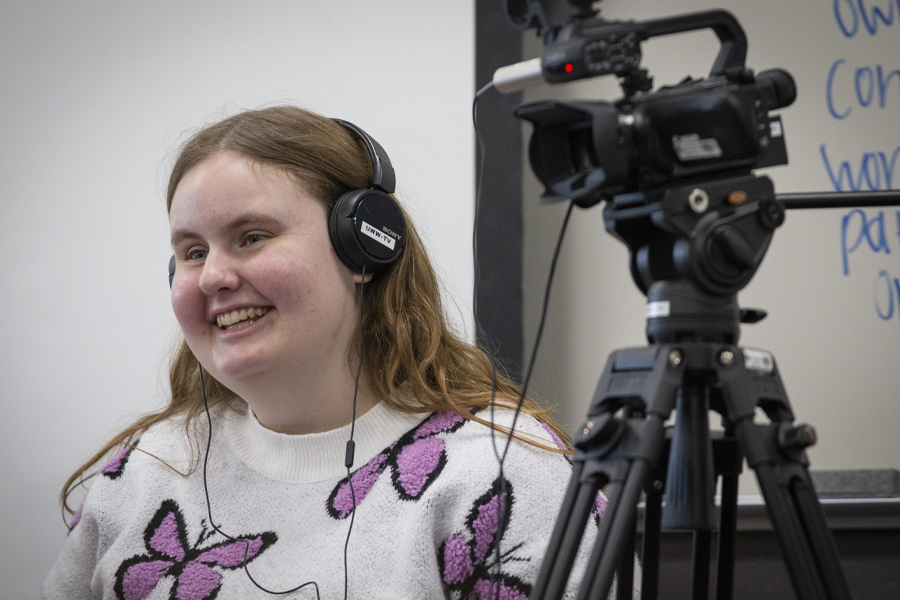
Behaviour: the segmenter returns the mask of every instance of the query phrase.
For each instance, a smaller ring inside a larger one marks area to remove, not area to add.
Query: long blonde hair
[[[463,340],[448,324],[442,305],[438,281],[418,234],[407,216],[408,234],[406,246],[399,260],[366,284],[363,305],[363,365],[375,395],[396,410],[404,412],[454,411],[466,418],[493,427],[472,410],[489,407],[493,398],[500,406],[515,407],[521,389],[503,373],[497,373],[492,386],[492,366],[484,351]],[[171,209],[174,193],[183,176],[200,162],[220,151],[237,152],[255,161],[282,169],[303,189],[331,209],[341,195],[352,189],[368,187],[372,179],[372,164],[362,142],[332,120],[294,106],[279,106],[242,112],[199,131],[184,144],[175,161],[167,189],[167,209]],[[75,487],[88,478],[84,475],[115,447],[134,444],[141,433],[155,423],[176,418],[182,419],[187,435],[196,432],[197,417],[205,411],[197,360],[183,340],[170,365],[171,400],[162,410],[143,416],[119,433],[69,477],[60,495],[64,510],[72,512],[66,500]],[[209,374],[203,373],[206,395],[210,408],[233,397],[232,393]],[[540,419],[568,446],[568,435],[533,400],[526,398],[522,410]],[[523,441],[549,450],[561,451],[518,434]],[[495,425],[496,430],[509,434],[507,429]]]

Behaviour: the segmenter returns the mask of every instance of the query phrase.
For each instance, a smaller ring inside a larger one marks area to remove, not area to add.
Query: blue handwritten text
[[[836,91],[840,91],[844,87],[841,83],[852,82],[852,88],[855,93],[855,104],[860,107],[865,108],[876,105],[882,109],[886,107],[888,97],[894,95],[900,99],[900,69],[887,70],[881,65],[857,67],[849,76],[850,71],[841,69],[842,65],[847,61],[843,59],[837,59],[830,68],[826,86],[826,101],[828,109],[832,117],[839,120],[845,119],[851,114],[853,101],[836,102]],[[838,74],[839,70],[843,73],[839,78]]]
[[[886,321],[892,319],[895,313],[900,317],[900,278],[892,278],[887,270],[881,270],[875,280],[874,299],[876,312],[879,318]]]
[[[876,253],[891,254],[885,227],[885,211],[878,211],[876,216],[871,216],[861,209],[855,209],[850,211],[842,217],[841,231],[843,266],[843,272],[845,276],[849,275],[849,255],[854,252],[865,243],[862,247]],[[898,241],[900,239],[900,211],[896,211]]]
[[[900,154],[900,146],[896,147],[889,155],[885,152],[866,152],[861,156],[858,168],[854,176],[854,170],[849,161],[841,161],[837,168],[829,159],[826,149],[826,144],[821,144],[820,153],[826,170],[835,191],[886,190],[894,189],[894,176]]]
[[[882,3],[886,8],[879,6],[868,7],[866,0],[834,0],[833,9],[835,19],[840,30],[845,37],[852,38],[860,31],[860,25],[872,36],[877,35],[879,22],[883,23],[887,27],[894,25],[900,14],[900,0],[887,0]]]

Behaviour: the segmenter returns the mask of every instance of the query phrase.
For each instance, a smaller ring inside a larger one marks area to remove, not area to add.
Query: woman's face
[[[355,284],[359,277],[341,263],[332,247],[328,234],[326,208],[277,168],[257,163],[234,152],[222,151],[199,163],[182,178],[175,192],[169,214],[176,267],[171,296],[174,311],[191,351],[214,377],[240,395],[275,378],[334,373],[334,369],[347,369],[349,344],[356,332],[358,309]]]

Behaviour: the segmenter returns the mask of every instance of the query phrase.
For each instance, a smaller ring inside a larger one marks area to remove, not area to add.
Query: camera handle
[[[616,21],[597,18],[593,3],[582,0],[570,0],[569,4],[554,0],[506,0],[507,21],[516,29],[536,28],[546,47],[542,60],[542,68],[546,81],[554,83],[611,74],[624,78],[622,85],[628,96],[639,90],[649,90],[650,81],[646,73],[639,68],[641,52],[640,43],[654,37],[711,28],[721,45],[710,71],[710,77],[726,76],[736,81],[752,81],[752,73],[745,66],[748,45],[745,32],[733,14],[725,10],[710,10],[640,22],[632,21]]]
[[[531,600],[561,599],[598,489],[607,488],[608,502],[578,595],[578,600],[606,600],[618,567],[619,573],[618,599],[631,598],[631,566],[638,501],[642,490],[646,490],[642,598],[656,598],[658,587],[659,532],[661,527],[694,530],[693,599],[707,598],[711,530],[715,529],[714,468],[723,479],[718,566],[718,600],[732,598],[738,472],[744,456],[757,476],[792,582],[800,600],[850,600],[850,595],[833,538],[809,477],[805,448],[815,442],[815,433],[809,425],[796,425],[773,357],[768,353],[714,340],[685,342],[675,341],[613,351],[608,360],[584,424],[575,437],[574,470]],[[711,436],[708,427],[708,410],[721,413],[726,432]],[[665,422],[676,409],[678,414],[673,436],[668,441]],[[757,408],[765,411],[770,423],[754,423]],[[674,282],[675,294],[681,294],[684,282]],[[666,512],[660,511],[665,489]]]

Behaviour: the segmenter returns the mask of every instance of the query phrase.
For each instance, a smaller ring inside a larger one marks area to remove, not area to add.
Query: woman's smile
[[[248,308],[244,308],[220,314],[216,318],[216,323],[221,329],[230,331],[244,328],[255,322],[268,313],[270,309],[269,307],[252,307]]]

